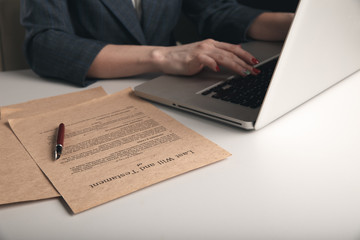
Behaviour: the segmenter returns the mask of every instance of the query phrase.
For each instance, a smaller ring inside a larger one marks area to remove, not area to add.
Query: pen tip
[[[55,153],[55,160],[57,160],[61,157],[60,156],[57,152],[56,150]]]

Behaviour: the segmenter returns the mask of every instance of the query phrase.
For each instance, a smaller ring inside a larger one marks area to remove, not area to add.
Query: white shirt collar
[[[142,10],[141,7],[141,0],[132,0],[132,2],[135,8],[139,19],[141,19]]]

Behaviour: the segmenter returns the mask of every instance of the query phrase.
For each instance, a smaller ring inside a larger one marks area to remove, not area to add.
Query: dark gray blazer
[[[252,20],[263,11],[257,10],[240,5],[234,0],[142,0],[142,17],[140,22],[131,1],[132,0],[21,0],[21,22],[26,29],[25,52],[27,60],[34,72],[41,76],[62,79],[83,86],[85,86],[96,80],[86,78],[86,74],[92,62],[100,50],[107,44],[130,44],[167,46],[174,45],[173,32],[182,10],[195,22],[202,37],[231,42],[240,42],[245,40],[245,32]]]

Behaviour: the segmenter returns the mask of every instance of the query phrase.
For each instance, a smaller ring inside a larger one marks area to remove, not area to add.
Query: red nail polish
[[[255,68],[253,68],[253,72],[256,74],[259,74],[261,71],[259,69]]]
[[[216,69],[216,71],[219,72],[220,70],[219,66],[217,64]]]
[[[255,58],[252,58],[251,61],[253,64],[257,64],[261,62]]]

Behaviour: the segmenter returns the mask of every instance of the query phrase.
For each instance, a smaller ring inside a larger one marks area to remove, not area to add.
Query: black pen
[[[65,127],[65,126],[62,122],[59,126],[58,131],[57,140],[55,148],[55,160],[59,159],[61,155],[63,149],[64,143]]]

